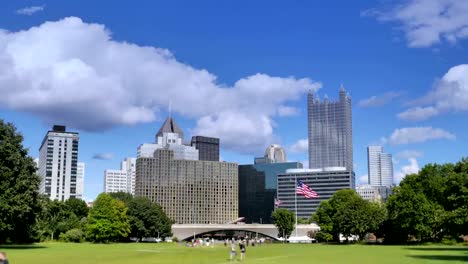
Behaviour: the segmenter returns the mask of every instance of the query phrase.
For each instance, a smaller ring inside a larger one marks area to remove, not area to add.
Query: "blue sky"
[[[408,173],[416,171],[427,163],[455,162],[468,153],[468,67],[467,62],[468,4],[463,1],[442,0],[415,1],[309,1],[137,1],[3,1],[0,6],[0,117],[15,124],[23,134],[31,155],[37,157],[41,140],[53,123],[64,124],[71,130],[80,132],[80,160],[86,163],[85,199],[94,199],[102,190],[104,168],[117,169],[122,158],[136,155],[138,144],[152,141],[166,115],[171,100],[174,115],[187,137],[197,133],[221,137],[222,159],[244,164],[253,162],[253,157],[262,154],[266,145],[278,142],[286,148],[289,161],[307,161],[305,145],[307,136],[306,95],[308,90],[314,91],[322,98],[326,94],[332,99],[337,99],[339,87],[342,83],[353,99],[353,138],[356,177],[363,183],[367,172],[366,145],[383,144],[386,151],[394,155],[396,181]],[[95,159],[96,154],[107,159]]]

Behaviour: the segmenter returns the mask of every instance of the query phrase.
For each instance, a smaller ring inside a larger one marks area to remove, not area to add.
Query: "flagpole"
[[[297,220],[298,222],[297,217],[297,183],[298,185],[297,178],[297,174],[295,174],[295,186],[294,190],[295,196],[295,228],[296,230],[295,235],[297,239]]]

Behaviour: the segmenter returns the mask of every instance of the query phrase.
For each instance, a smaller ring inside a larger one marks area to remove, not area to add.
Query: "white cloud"
[[[367,175],[363,175],[358,178],[358,184],[369,184],[368,179],[368,175],[366,174]]]
[[[112,160],[114,156],[114,154],[112,153],[99,153],[95,154],[92,158],[94,159],[103,160]]]
[[[398,114],[397,117],[404,120],[411,121],[420,121],[425,120],[431,117],[438,115],[438,110],[435,108],[431,106],[432,107],[417,107],[411,108],[405,111]]]
[[[269,144],[274,136],[274,118],[279,115],[278,109],[304,96],[308,90],[317,91],[322,85],[307,78],[298,79],[293,77],[279,78],[260,73],[240,79],[231,86],[224,86],[217,83],[217,77],[204,69],[198,69],[178,61],[169,50],[112,40],[111,33],[104,25],[87,23],[76,17],[69,17],[55,22],[47,22],[39,26],[17,32],[0,31],[0,106],[14,110],[32,113],[40,117],[47,123],[60,123],[80,129],[91,131],[102,130],[118,125],[132,125],[156,120],[158,111],[172,101],[172,111],[189,118],[197,120],[197,125],[192,131],[220,137],[223,147],[248,152],[260,146]]]
[[[30,16],[37,12],[42,11],[43,11],[45,7],[44,5],[42,6],[33,6],[27,7],[20,9],[17,10],[16,13],[22,15],[26,15]]]
[[[410,163],[400,168],[400,170],[394,174],[394,183],[399,184],[403,178],[407,175],[411,174],[418,173],[420,168],[416,159],[417,158],[409,158],[408,161]]]
[[[400,93],[392,92],[388,92],[378,96],[371,96],[370,98],[364,99],[359,101],[358,105],[362,107],[371,107],[382,106],[388,103],[401,95]]]
[[[395,156],[396,158],[401,159],[417,158],[422,156],[423,154],[423,153],[419,151],[409,150],[404,150],[400,152],[398,152]]]
[[[406,128],[402,128],[394,130],[394,131],[387,140],[390,144],[395,145],[405,144],[420,143],[425,142],[431,140],[441,139],[445,139],[454,140],[456,136],[451,133],[439,128],[425,127],[410,127]]]
[[[468,111],[468,64],[463,64],[451,68],[443,77],[442,79],[436,82],[432,90],[425,96],[415,101],[421,105],[423,106],[414,107],[398,114],[398,118],[411,121],[421,121],[440,114],[449,112]]]
[[[288,116],[294,116],[299,114],[300,112],[300,110],[298,108],[289,106],[285,106],[281,105],[278,109],[278,115],[283,117]]]
[[[432,45],[440,43],[445,40],[450,43],[455,43],[460,40],[468,37],[468,1],[462,0],[409,0],[401,4],[390,10],[381,10],[373,9],[363,12],[363,15],[374,16],[381,21],[388,22],[396,22],[401,25],[401,29],[405,32],[409,47],[428,47]]]
[[[292,145],[290,146],[289,150],[294,153],[304,153],[308,151],[308,140],[306,137],[305,139],[301,139],[296,142]]]

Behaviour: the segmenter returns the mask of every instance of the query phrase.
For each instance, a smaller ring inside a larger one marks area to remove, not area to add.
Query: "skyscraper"
[[[308,93],[308,128],[309,150],[309,168],[343,167],[350,171],[353,171],[353,156],[352,133],[352,122],[351,99],[346,93],[342,85],[339,92],[339,101],[329,101],[327,96],[322,102],[317,98],[314,98],[312,93]]]
[[[51,199],[54,200],[64,201],[71,197],[76,198],[77,196],[77,181],[78,159],[78,150],[79,134],[76,132],[67,132],[65,126],[54,125],[52,130],[48,131],[43,140],[39,152],[39,168],[38,173],[41,177],[40,193],[45,194]]]
[[[83,199],[84,189],[85,168],[85,163],[82,162],[78,162],[77,165],[77,173],[76,192],[76,198],[81,199]]]
[[[369,184],[372,186],[381,186],[390,187],[393,183],[393,170],[392,155],[387,153],[383,152],[383,146],[368,146],[367,150],[368,156],[368,174]]]
[[[214,161],[219,161],[219,138],[208,137],[200,136],[193,136],[191,140],[191,146],[195,147],[199,152],[199,160]]]

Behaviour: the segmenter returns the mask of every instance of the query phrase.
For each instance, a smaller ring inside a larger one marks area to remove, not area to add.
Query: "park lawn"
[[[26,264],[77,263],[84,264],[92,263],[115,264],[139,263],[143,264],[150,263],[201,263],[205,264],[216,263],[229,263],[229,248],[219,244],[213,248],[209,247],[190,248],[181,244],[169,243],[159,243],[97,244],[83,243],[79,244],[67,243],[42,243],[32,246],[0,246],[0,251],[5,251],[8,255],[11,264]],[[266,263],[270,264],[281,263],[291,264],[296,263],[332,264],[337,263],[377,263],[381,264],[390,263],[468,263],[468,246],[383,246],[349,245],[294,244],[266,244],[261,246],[247,247],[246,258],[242,263]]]

